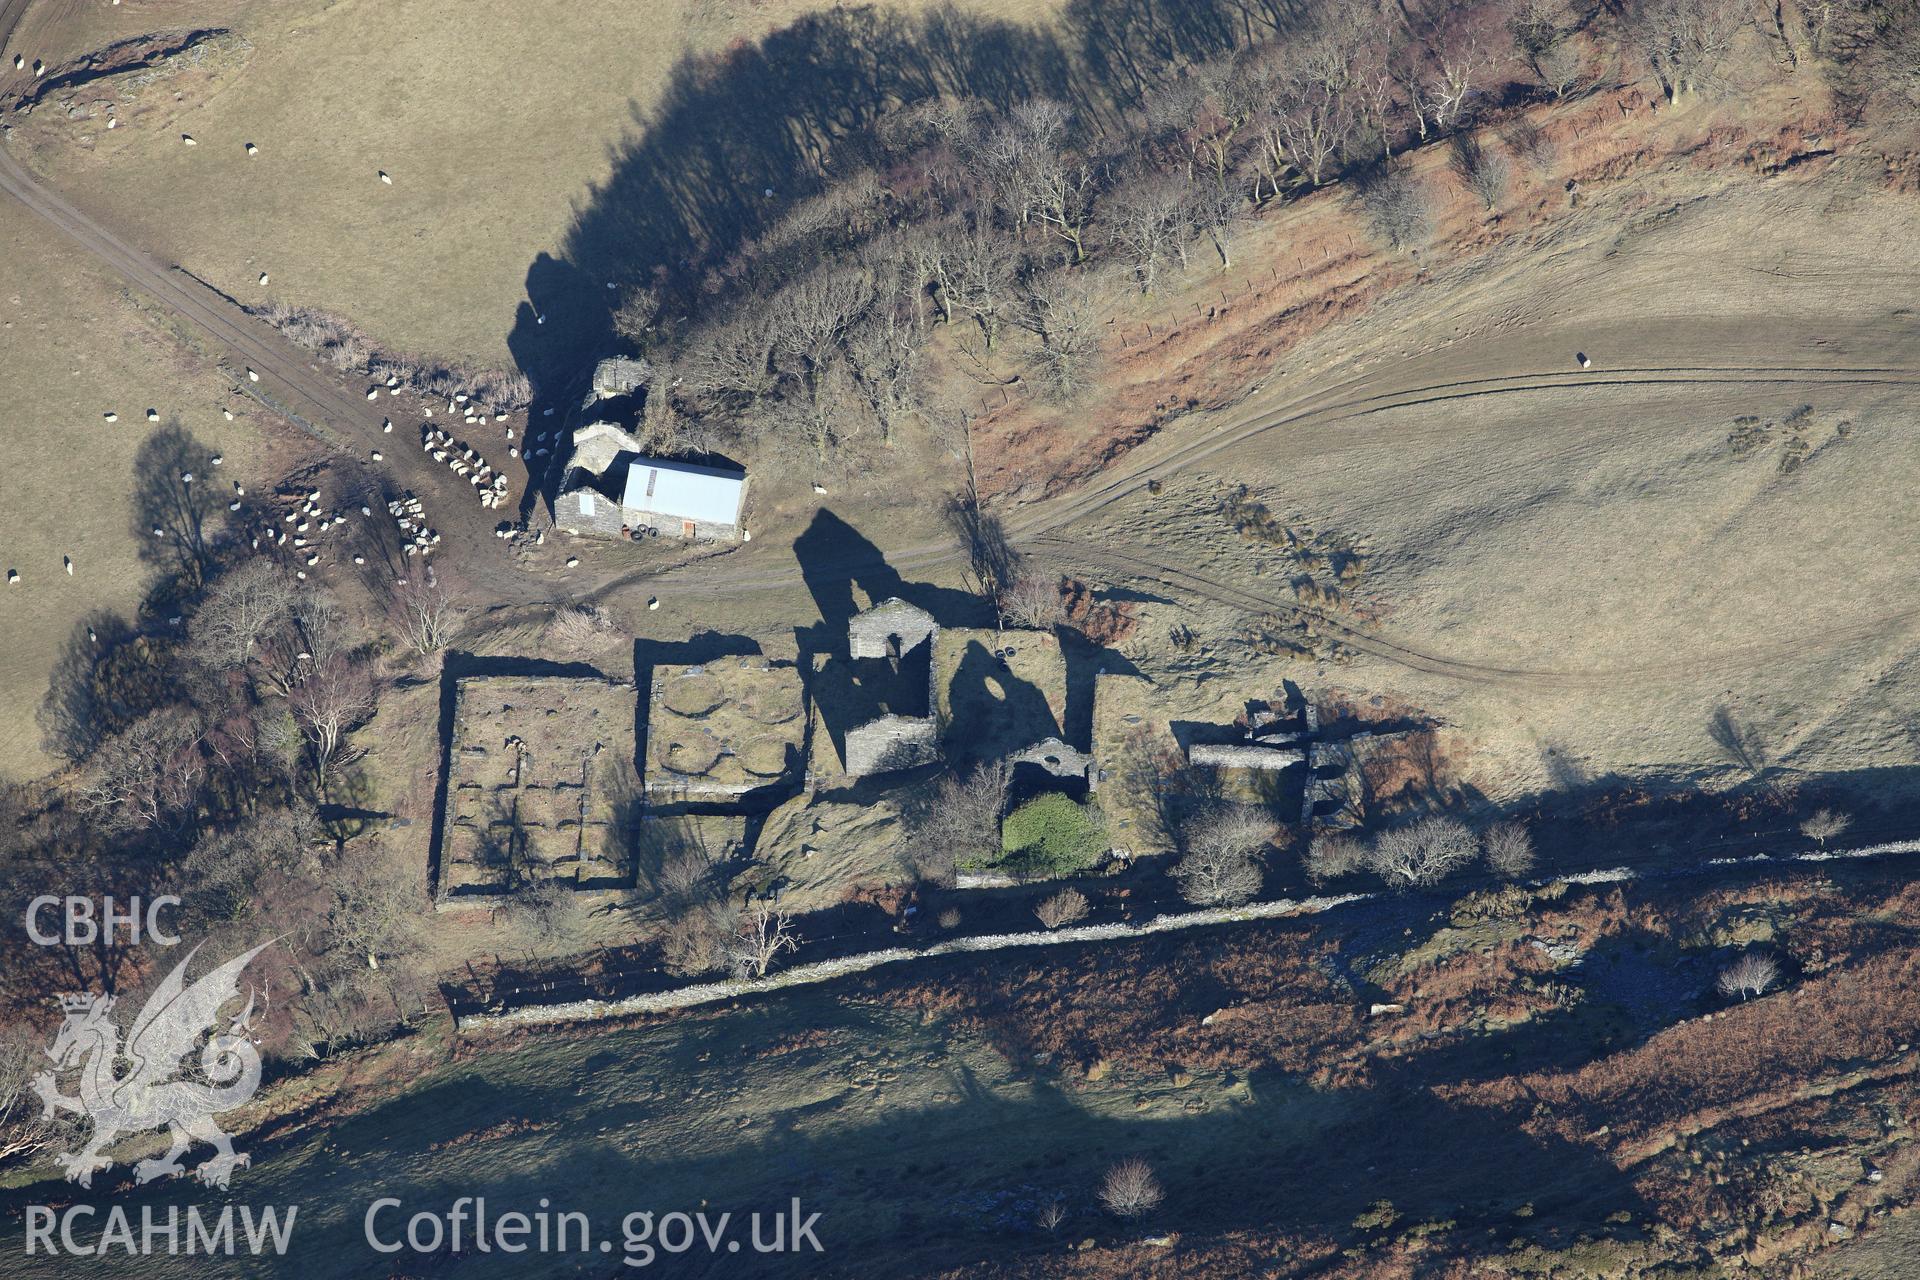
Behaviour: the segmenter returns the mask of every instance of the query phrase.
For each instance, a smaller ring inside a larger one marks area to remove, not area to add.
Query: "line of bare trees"
[[[1407,147],[1461,135],[1456,169],[1464,185],[1492,208],[1504,194],[1508,164],[1495,143],[1472,137],[1476,115],[1513,100],[1574,98],[1605,84],[1652,75],[1675,102],[1713,85],[1738,36],[1751,28],[1776,34],[1794,61],[1823,49],[1833,10],[1821,0],[1640,0],[1614,7],[1577,0],[1426,1],[1389,7],[1374,0],[1335,0],[1279,36],[1255,40],[1227,58],[1170,70],[1125,109],[1101,110],[1038,97],[999,106],[971,98],[933,96],[882,114],[872,134],[836,153],[840,170],[822,193],[799,202],[784,218],[697,281],[662,270],[658,283],[623,294],[615,328],[650,367],[644,428],[651,447],[708,451],[778,439],[820,456],[889,441],[904,421],[936,412],[942,376],[1070,402],[1097,373],[1115,276],[1150,294],[1203,258],[1230,269],[1240,229],[1265,205],[1362,174],[1363,212],[1385,246],[1415,247],[1427,236],[1426,190],[1394,164]],[[938,369],[929,367],[928,338],[941,325],[963,333]]]

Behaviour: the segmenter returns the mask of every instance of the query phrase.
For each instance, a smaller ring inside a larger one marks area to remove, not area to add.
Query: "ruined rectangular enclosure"
[[[754,656],[724,658],[695,666],[662,666],[654,670],[647,711],[647,739],[644,790],[650,804],[735,804],[772,795],[799,784],[805,773],[808,722],[801,674],[793,664]]]
[[[591,678],[524,676],[473,676],[457,679],[436,898],[443,906],[506,893],[527,879],[552,879],[578,890],[615,888],[632,882],[632,838],[640,793],[635,768],[636,691],[632,684]]]

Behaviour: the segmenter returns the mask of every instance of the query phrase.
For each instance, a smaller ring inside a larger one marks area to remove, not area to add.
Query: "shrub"
[[[1035,915],[1047,929],[1052,930],[1082,920],[1088,913],[1088,901],[1079,891],[1069,888],[1054,894],[1041,901],[1035,908]]]
[[[1744,1000],[1750,996],[1761,994],[1773,985],[1778,975],[1778,966],[1769,956],[1756,952],[1743,955],[1720,973],[1717,983],[1718,990],[1728,998],[1737,996]]]
[[[1273,824],[1251,808],[1222,805],[1206,811],[1190,824],[1186,834],[1187,854],[1172,870],[1184,898],[1193,905],[1204,907],[1240,905],[1258,893],[1263,879],[1255,855],[1266,843]]]
[[[1002,825],[1003,864],[1024,878],[1037,879],[1067,875],[1086,869],[1108,849],[1104,828],[1091,811],[1062,793],[1048,793],[1027,802],[1010,814]]]
[[[1101,1201],[1116,1217],[1131,1218],[1142,1216],[1158,1206],[1163,1198],[1163,1192],[1150,1166],[1139,1158],[1128,1158],[1112,1166],[1105,1175],[1100,1190]]]
[[[1390,884],[1403,887],[1431,885],[1473,860],[1480,853],[1480,841],[1468,828],[1456,820],[1439,817],[1428,817],[1405,827],[1386,832],[1377,838],[1369,855],[1369,866]]]
[[[1430,227],[1426,198],[1419,180],[1403,169],[1394,168],[1376,175],[1361,185],[1360,198],[1363,210],[1374,233],[1392,249],[1412,249],[1427,239]]]
[[[1801,833],[1813,840],[1823,849],[1827,841],[1843,834],[1851,826],[1851,819],[1845,814],[1828,807],[1822,807],[1806,819],[1800,826]]]
[[[1313,837],[1304,860],[1308,878],[1317,884],[1343,876],[1365,868],[1368,861],[1368,849],[1358,840],[1344,835],[1324,834]]]
[[[1490,869],[1502,878],[1515,879],[1528,875],[1534,868],[1536,856],[1530,834],[1523,825],[1515,822],[1502,822],[1488,829],[1484,837],[1486,858]]]

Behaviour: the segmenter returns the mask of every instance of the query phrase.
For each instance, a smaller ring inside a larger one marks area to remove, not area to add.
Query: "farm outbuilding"
[[[610,423],[595,423],[574,432],[574,451],[567,480],[555,504],[555,525],[568,532],[617,536],[623,532],[645,530],[691,540],[737,541],[748,478],[746,473],[677,460],[640,455],[638,442],[630,433]]]

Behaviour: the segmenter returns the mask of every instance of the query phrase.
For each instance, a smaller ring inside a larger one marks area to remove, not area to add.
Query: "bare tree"
[[[1036,1212],[1034,1219],[1035,1225],[1050,1235],[1056,1233],[1069,1217],[1069,1212],[1063,1199],[1056,1197],[1043,1204]]]
[[[1715,81],[1718,66],[1747,20],[1746,10],[1735,0],[1644,0],[1632,18],[1632,31],[1669,101],[1676,103],[1697,93],[1700,88]]]
[[[0,1028],[0,1162],[33,1154],[49,1145],[58,1132],[54,1124],[60,1114],[47,1108],[33,1087],[33,1081],[47,1062],[42,1046],[35,1044],[24,1030],[16,1027]]]
[[[1073,110],[1056,100],[1041,98],[1019,103],[986,139],[982,152],[988,178],[1000,192],[999,202],[1015,227],[1038,223],[1070,249],[1070,260],[1075,264],[1085,260],[1085,233],[1101,186],[1100,171],[1068,146],[1076,122]]]
[[[1743,1000],[1764,993],[1778,978],[1778,965],[1769,957],[1759,952],[1750,952],[1743,955],[1722,970],[1716,984],[1721,994],[1729,998],[1738,997]]]
[[[1035,357],[1039,384],[1045,397],[1056,402],[1070,402],[1090,382],[1100,363],[1100,317],[1088,289],[1082,284],[1070,283],[1056,275],[1033,275],[1025,285],[1025,308],[1018,315],[1019,323],[1039,339]]]
[[[1498,151],[1490,150],[1474,135],[1464,132],[1456,135],[1453,141],[1452,167],[1468,189],[1480,198],[1489,212],[1495,210],[1500,199],[1505,195],[1509,177],[1509,167],[1504,157]]]
[[[1111,1213],[1123,1218],[1135,1218],[1147,1214],[1159,1205],[1165,1196],[1159,1182],[1148,1163],[1138,1158],[1128,1158],[1111,1166],[1103,1178],[1099,1193],[1102,1202]]]
[[[1593,86],[1594,78],[1576,33],[1578,22],[1562,0],[1529,0],[1508,23],[1517,48],[1544,88],[1559,101],[1584,93]]]
[[[915,862],[923,877],[938,883],[950,883],[957,865],[996,858],[1001,848],[1000,824],[1011,779],[1011,766],[1003,759],[982,763],[964,778],[952,774],[941,778],[929,802],[919,807],[911,819],[912,839],[916,849]]]
[[[1352,103],[1344,83],[1332,80],[1322,69],[1305,62],[1292,68],[1274,84],[1275,99],[1263,120],[1273,146],[1312,187],[1322,185],[1328,165],[1348,139],[1354,124]]]
[[[734,920],[724,903],[710,897],[696,900],[669,916],[662,928],[661,945],[662,963],[669,973],[683,977],[694,977],[713,972],[726,966],[729,961],[729,946]]]
[[[295,719],[308,739],[316,780],[324,791],[329,770],[341,761],[347,734],[374,714],[378,701],[373,676],[366,664],[339,653],[308,664],[288,697]]]
[[[1313,837],[1308,847],[1305,864],[1308,877],[1317,884],[1361,870],[1368,865],[1368,849],[1364,843],[1348,835],[1322,833]]]
[[[1526,828],[1518,822],[1503,822],[1490,827],[1484,834],[1483,841],[1488,865],[1495,874],[1508,879],[1518,879],[1531,873],[1535,865],[1536,855],[1532,839]]]
[[[1191,189],[1174,176],[1147,170],[1134,170],[1120,182],[1109,205],[1108,224],[1115,245],[1130,266],[1143,294],[1151,294],[1169,255],[1185,263],[1186,245],[1193,232]]]
[[[792,929],[789,917],[762,900],[744,910],[725,946],[728,961],[736,976],[762,980],[781,954],[797,951],[799,943]]]
[[[412,573],[393,587],[389,600],[389,614],[396,629],[407,644],[421,656],[430,656],[442,650],[459,632],[464,616],[443,581],[429,565],[419,572]]]
[[[1844,813],[1829,807],[1822,807],[1809,816],[1800,826],[1801,833],[1816,842],[1824,850],[1827,841],[1843,834],[1851,825],[1851,818]]]
[[[690,391],[727,400],[743,401],[748,405],[771,394],[777,380],[772,368],[773,333],[769,314],[763,306],[742,307],[722,321],[703,325],[682,352],[676,366],[680,382]]]
[[[268,559],[251,559],[217,578],[191,620],[189,635],[194,656],[212,671],[237,671],[261,657],[270,638],[291,623],[297,584],[283,568]]]
[[[852,267],[825,267],[809,273],[778,291],[767,304],[772,352],[783,375],[797,387],[797,410],[789,419],[800,425],[821,458],[843,433],[841,403],[848,386],[843,342],[850,326],[869,309],[873,301],[872,284],[865,272]]]
[[[1480,854],[1480,842],[1471,830],[1457,820],[1437,816],[1424,818],[1410,825],[1383,833],[1375,839],[1369,857],[1369,867],[1390,884],[1401,886],[1422,886],[1434,884],[1449,874],[1473,861]]]
[[[896,427],[921,407],[919,381],[924,357],[924,334],[897,306],[879,299],[866,317],[856,322],[847,333],[845,350],[851,377],[880,430],[883,444],[891,443]]]
[[[1089,904],[1084,895],[1075,889],[1067,888],[1047,897],[1035,906],[1035,915],[1045,928],[1052,930],[1077,922],[1088,914]]]
[[[125,729],[102,742],[90,758],[88,770],[73,788],[73,804],[108,831],[149,830],[191,809],[207,773],[200,749],[204,728],[187,708],[169,705],[142,716]]]
[[[1427,238],[1429,225],[1425,194],[1419,181],[1404,169],[1392,168],[1373,177],[1363,184],[1360,191],[1361,205],[1375,233],[1393,249],[1408,249],[1415,247]]]
[[[953,237],[948,273],[943,286],[953,308],[974,318],[989,351],[994,348],[1009,310],[1017,303],[1019,274],[1019,254],[1016,245],[994,230],[984,218],[966,219]]]
[[[1038,629],[1048,629],[1064,623],[1066,616],[1061,577],[1057,574],[1023,567],[1001,594],[1000,609],[1007,619],[1023,627]]]
[[[378,842],[350,844],[328,876],[333,898],[325,924],[330,947],[350,957],[368,970],[380,970],[383,960],[390,960],[412,949],[424,898],[419,882]]]
[[[1197,907],[1237,905],[1257,895],[1263,879],[1255,855],[1266,845],[1273,825],[1257,811],[1245,806],[1218,805],[1202,813],[1185,831],[1187,851],[1172,873],[1180,885],[1182,896]]]

